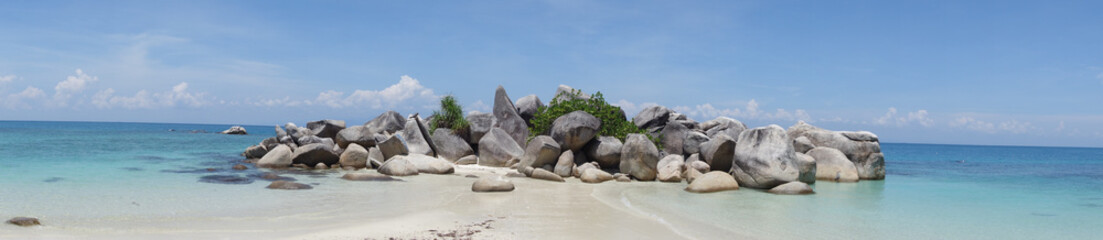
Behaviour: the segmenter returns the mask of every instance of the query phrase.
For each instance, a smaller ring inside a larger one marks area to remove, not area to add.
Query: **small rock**
[[[614,178],[617,182],[631,182],[632,179],[631,179],[630,175],[625,174],[621,174],[619,175],[615,175]]]
[[[347,180],[354,181],[398,181],[398,179],[393,178],[393,177],[376,172],[354,172],[352,173],[347,173],[340,178]]]
[[[237,164],[233,166],[232,169],[237,170],[244,170],[248,169],[248,167],[244,165],[240,164]]]
[[[473,192],[509,192],[514,190],[515,188],[514,184],[509,180],[500,176],[488,176],[480,178],[474,182],[471,188]]]
[[[478,158],[476,155],[468,155],[459,159],[454,163],[457,165],[468,165],[477,164]]]
[[[314,188],[309,185],[295,182],[285,181],[279,180],[281,181],[275,181],[267,186],[268,189],[291,190],[306,190]]]
[[[589,163],[584,163],[580,165],[579,165],[572,171],[572,175],[575,177],[581,178],[581,174],[587,169],[599,169],[598,165],[596,163],[592,162],[587,162]]]
[[[707,193],[731,190],[739,190],[739,185],[732,175],[725,172],[717,171],[711,171],[713,172],[706,173],[693,180],[685,189],[685,191],[696,193]]]
[[[8,223],[19,226],[26,227],[30,226],[41,225],[38,219],[37,218],[25,217],[16,217],[9,220],[8,219]]]
[[[546,180],[551,181],[561,182],[565,182],[565,180],[560,176],[552,172],[546,170],[542,168],[537,168],[532,171],[531,178]]]
[[[768,192],[781,195],[798,195],[813,194],[814,192],[809,185],[803,182],[795,181],[779,185],[769,190]]]
[[[600,183],[608,181],[613,179],[612,175],[598,168],[594,167],[595,168],[587,168],[583,170],[580,176],[581,181],[585,183]],[[586,163],[582,166],[588,166]]]
[[[313,167],[316,169],[328,169],[328,167],[323,163],[318,163]]]

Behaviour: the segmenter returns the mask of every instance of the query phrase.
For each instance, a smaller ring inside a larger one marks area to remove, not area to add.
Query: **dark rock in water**
[[[10,224],[17,225],[17,226],[26,227],[38,225],[42,225],[41,224],[37,218],[25,217],[16,217],[6,221]]]
[[[323,163],[326,165],[331,165],[339,162],[339,156],[333,153],[332,144],[313,143],[301,146],[294,151],[292,159],[292,163],[304,164],[308,166],[314,166],[319,163]]]
[[[528,131],[528,126],[518,113],[516,108],[502,86],[498,86],[495,95],[495,100],[493,108],[493,112],[497,121],[493,126],[501,129],[507,133],[517,144],[523,148],[526,146],[526,140],[530,134]]]
[[[213,172],[218,170],[214,168],[213,168],[209,168],[205,169],[209,172]]]
[[[53,183],[58,182],[62,180],[64,180],[64,178],[58,177],[53,177],[49,178],[42,181],[48,183]]]
[[[271,189],[288,190],[308,190],[313,188],[312,186],[305,184],[293,182],[285,181],[274,181],[265,188]]]
[[[463,176],[466,178],[478,178],[478,176],[472,174],[468,174],[468,175]]]
[[[228,129],[221,132],[220,131],[221,134],[240,135],[245,135],[247,134],[246,129],[240,126],[232,126],[232,127]]]
[[[244,165],[240,164],[237,164],[233,166],[232,169],[242,171],[240,170],[244,170],[248,169],[248,167]]]
[[[477,144],[491,129],[495,123],[495,119],[493,113],[473,113],[466,116],[466,120],[469,122],[470,130],[469,139],[467,139],[468,143]]]
[[[209,175],[200,177],[199,182],[219,184],[250,184],[254,182],[254,180],[250,178],[242,177],[235,175]]]
[[[471,188],[473,192],[506,192],[513,191],[515,188],[514,184],[509,180],[500,176],[487,176],[479,178],[476,182],[474,182]]]
[[[406,118],[400,114],[394,111],[388,111],[381,114],[374,119],[364,124],[372,133],[382,133],[393,134],[403,129],[406,125]]]
[[[584,111],[575,111],[559,117],[553,123],[550,132],[552,138],[565,150],[579,151],[596,136],[601,125],[601,120]]]
[[[544,103],[535,95],[529,95],[519,99],[514,103],[518,113],[525,122],[531,127],[532,127],[531,123],[529,122],[540,107],[544,107]]]
[[[345,128],[345,121],[341,120],[333,120],[328,119],[324,120],[314,121],[307,123],[306,127],[310,129],[314,132],[316,136],[323,138],[334,138],[339,131]]]
[[[771,189],[768,192],[781,195],[796,195],[813,194],[814,192],[808,184],[797,181],[782,184]]]
[[[296,179],[294,178],[281,176],[275,173],[267,172],[263,173],[257,173],[249,174],[248,177],[256,179],[264,180],[269,181],[283,180],[284,181],[296,181]]]
[[[133,171],[131,172],[138,171],[142,171],[145,169],[134,167],[123,167],[125,168],[120,168],[120,169],[128,171]]]
[[[352,173],[347,173],[340,178],[347,180],[354,181],[400,181],[400,180],[387,175],[382,174],[377,172],[354,172]]]

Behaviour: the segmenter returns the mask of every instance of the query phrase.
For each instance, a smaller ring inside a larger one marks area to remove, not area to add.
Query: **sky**
[[[702,122],[722,116],[738,119],[753,127],[775,124],[787,127],[799,121],[834,130],[865,130],[875,132],[883,142],[958,144],[1103,147],[1103,13],[1103,1],[461,1],[0,1],[0,120],[151,122],[269,125],[325,119],[342,119],[356,125],[392,109],[404,114],[431,114],[441,96],[454,95],[468,111],[490,112],[496,87],[502,85],[514,100],[533,93],[547,102],[561,83],[588,92],[600,91],[608,102],[623,107],[631,117],[647,106],[662,105]]]

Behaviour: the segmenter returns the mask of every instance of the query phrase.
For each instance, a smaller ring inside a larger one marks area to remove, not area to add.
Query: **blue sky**
[[[937,1],[902,2],[866,1],[476,1],[405,2],[332,1],[322,2],[244,1],[128,2],[0,1],[0,120],[30,120],[174,122],[268,125],[331,118],[361,123],[387,109],[428,114],[439,96],[453,94],[470,110],[489,112],[495,87],[503,84],[514,99],[533,93],[548,101],[559,84],[603,93],[608,101],[622,106],[632,115],[652,103],[670,107],[701,121],[729,115],[753,127],[774,124],[788,126],[801,119],[829,129],[874,131],[886,142],[1103,147],[1103,16],[1099,2]]]

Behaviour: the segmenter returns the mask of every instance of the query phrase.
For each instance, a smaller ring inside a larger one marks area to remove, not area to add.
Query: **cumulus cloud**
[[[206,105],[210,102],[205,93],[196,93],[188,91],[188,83],[182,82],[173,87],[170,91],[158,92],[152,92],[145,90],[140,90],[132,96],[115,96],[115,89],[109,88],[101,91],[95,94],[92,98],[92,104],[97,107],[103,109],[121,108],[128,109],[149,109],[166,108],[180,106],[195,108]]]
[[[1034,129],[1034,128],[1030,122],[1022,122],[1015,120],[1004,121],[999,123],[995,123],[979,120],[972,117],[960,117],[949,123],[950,127],[956,127],[976,131],[988,133],[1008,133],[1019,134],[1026,133]]]
[[[98,81],[98,77],[90,76],[82,71],[82,69],[75,69],[76,75],[74,76],[68,76],[66,80],[58,83],[55,87],[55,92],[54,99],[56,104],[60,106],[66,106],[68,101],[73,95],[81,93],[91,83]]]
[[[907,116],[898,116],[898,111],[895,107],[890,107],[885,115],[878,118],[874,119],[873,123],[880,125],[887,125],[894,124],[898,126],[906,126],[912,123],[915,123],[925,127],[932,127],[935,121],[929,117],[929,113],[927,111],[922,109],[915,112],[910,112],[905,115]]]
[[[488,113],[492,111],[491,106],[485,103],[481,100],[479,100],[475,102],[466,107],[469,111],[468,114],[475,113]]]
[[[27,88],[22,91],[18,93],[10,94],[4,99],[3,106],[10,109],[28,109],[32,108],[30,104],[31,101],[39,101],[45,98],[46,94],[41,90],[37,88],[28,86]]]
[[[7,75],[5,76],[0,76],[0,86],[2,86],[13,81],[16,77],[15,75]]]
[[[721,108],[717,108],[708,103],[692,107],[682,106],[678,106],[671,109],[685,114],[689,116],[702,119],[713,119],[717,117],[730,117],[740,119],[771,120],[799,121],[811,121],[812,117],[803,109],[797,109],[793,111],[789,111],[785,109],[779,108],[771,112],[760,110],[760,104],[754,99],[750,99],[742,109],[736,108],[731,108],[725,109]]]
[[[413,105],[418,107],[431,106],[440,98],[433,90],[422,85],[417,79],[405,75],[400,78],[399,82],[381,90],[356,90],[346,96],[345,92],[330,90],[320,92],[315,98],[307,100],[292,100],[289,96],[282,99],[268,99],[251,102],[254,106],[287,106],[291,107],[300,106],[327,106],[333,108],[360,108],[383,109],[392,109],[401,105]]]
[[[624,110],[627,115],[631,116],[649,107],[658,106],[658,104],[653,102],[648,102],[640,104],[636,104],[623,99],[622,99],[617,102],[609,104],[611,105],[619,107]]]

